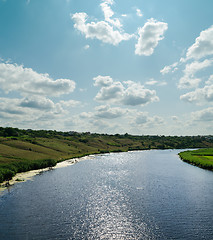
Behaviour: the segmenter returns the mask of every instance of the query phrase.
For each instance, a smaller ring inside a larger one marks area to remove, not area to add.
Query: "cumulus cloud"
[[[206,57],[213,54],[213,24],[211,27],[201,32],[199,37],[197,37],[194,44],[188,48],[186,55],[187,59],[192,59],[190,58],[196,59],[200,59],[204,57]]]
[[[48,97],[62,96],[60,95],[71,93],[75,88],[75,82],[69,79],[60,79],[54,80],[47,74],[40,74],[30,68],[26,68],[17,64],[5,63],[0,63],[0,89],[9,95],[7,98],[0,98],[0,118],[4,119],[4,124],[17,127],[36,128],[45,128],[54,126],[58,126],[57,120],[63,119],[66,114],[69,114],[68,108],[79,105],[79,101],[70,100],[57,102],[57,100],[53,101]],[[20,98],[14,98],[14,94]]]
[[[201,88],[197,88],[195,91],[189,92],[181,96],[180,97],[181,100],[192,103],[197,103],[195,104],[201,105],[207,103],[213,103],[213,85],[208,85]]]
[[[213,122],[213,107],[211,107],[198,111],[192,113],[192,119],[195,121],[209,122]]]
[[[206,80],[206,85],[213,85],[213,75],[210,75],[209,79],[208,80],[207,82]]]
[[[135,114],[135,118],[132,123],[140,126],[141,125],[145,127],[147,127],[159,125],[163,124],[164,122],[163,118],[159,117],[160,116],[156,116],[150,117],[148,113],[149,112],[139,112]]]
[[[70,15],[70,16],[74,23],[74,28],[81,32],[86,38],[97,39],[105,43],[111,44],[117,46],[120,42],[129,40],[134,37],[138,39],[137,43],[135,46],[135,54],[148,56],[152,55],[160,40],[164,39],[164,34],[168,27],[168,23],[158,21],[152,18],[147,21],[144,26],[138,29],[138,35],[126,33],[123,28],[123,26],[119,18],[114,17],[115,13],[112,9],[112,5],[114,4],[114,0],[102,0],[100,6],[102,11],[104,15],[104,20],[89,21],[88,13],[82,12],[77,12]],[[137,16],[142,17],[143,15],[140,9],[137,8],[136,11]],[[127,14],[121,14],[122,17],[127,17]]]
[[[109,86],[113,83],[113,79],[109,76],[102,76],[100,75],[92,79],[95,81],[94,86],[105,87]]]
[[[1,123],[5,126],[11,126],[23,128],[43,129],[51,128],[54,126],[55,129],[62,129],[66,120],[70,115],[70,111],[67,110],[67,107],[76,107],[72,103],[72,101],[60,101],[55,103],[51,100],[47,98],[43,97],[35,96],[29,96],[31,97],[19,98],[0,98],[0,119],[4,119]],[[71,117],[74,119],[74,116]]]
[[[17,117],[18,115],[22,115],[26,113],[26,110],[22,109],[20,106],[20,99],[16,98],[12,99],[8,98],[0,98],[0,103],[1,101],[0,108],[0,114],[1,118],[14,118],[14,116]]]
[[[199,78],[195,78],[188,76],[183,76],[180,80],[178,86],[178,88],[182,89],[187,88],[194,88],[198,87],[198,86],[201,81],[201,79]]]
[[[95,98],[96,101],[100,101],[113,100],[115,101],[121,99],[123,95],[124,89],[122,83],[118,82],[114,82],[110,85],[105,87],[102,87],[98,93]]]
[[[85,128],[85,131],[89,131],[87,130],[90,129],[90,131],[96,132],[107,133],[105,132],[111,133],[118,133],[121,126],[120,125],[116,123],[117,119],[117,118],[121,117],[127,112],[123,109],[117,108],[113,108],[107,105],[108,106],[100,106],[95,108],[94,112],[83,112],[79,115],[78,124],[78,126],[80,122],[81,128],[80,132],[81,130],[82,132],[82,127]]]
[[[20,101],[20,105],[18,106],[24,107],[37,109],[44,110],[49,110],[54,108],[54,104],[51,100],[44,97],[38,97],[40,98],[33,96],[35,97],[29,97],[25,98]]]
[[[78,106],[80,106],[81,103],[79,101],[73,100],[66,100],[68,101],[61,100],[61,102],[60,100],[58,104],[62,107],[65,108],[70,108]]]
[[[72,100],[66,101],[60,101],[56,103],[55,103],[51,100],[45,97],[41,96],[28,96],[30,97],[20,98],[0,98],[1,105],[0,108],[0,112],[2,112],[10,114],[23,115],[27,115],[31,117],[32,118],[36,117],[40,114],[47,113],[48,111],[48,115],[51,112],[55,114],[63,113],[65,108],[70,107],[74,107],[80,103],[77,101]]]
[[[104,0],[100,5],[104,14],[105,20],[106,21],[118,28],[121,28],[122,26],[122,25],[119,19],[117,18],[112,19],[111,17],[113,17],[114,13],[111,8],[111,7],[109,6],[114,4],[114,1],[110,0]]]
[[[86,38],[97,39],[105,43],[108,43],[113,45],[117,45],[122,41],[128,40],[134,36],[126,33],[121,29],[117,30],[114,30],[113,26],[115,25],[121,27],[118,20],[110,20],[110,14],[107,15],[106,10],[105,11],[105,18],[107,17],[108,20],[88,23],[87,22],[88,17],[86,13],[82,12],[71,15],[71,17],[74,22],[74,28],[75,28],[85,35]],[[104,4],[108,6],[107,3],[102,3]]]
[[[186,75],[193,76],[199,71],[204,69],[212,65],[213,64],[213,60],[210,59],[210,60],[207,59],[201,62],[195,61],[191,63],[186,65],[184,72]]]
[[[75,88],[75,82],[69,79],[60,79],[54,80],[47,74],[40,74],[30,68],[25,68],[22,66],[15,64],[0,63],[0,85],[1,89],[7,93],[13,91],[17,91],[24,95],[28,94],[41,95],[46,95],[59,96],[63,94],[67,94],[73,92]]]
[[[158,101],[159,101],[159,99],[156,95],[156,91],[154,90],[147,89],[139,83],[136,83],[132,81],[127,81],[129,82],[124,82],[127,84],[127,88],[125,90],[123,95],[123,99],[120,101],[125,105],[129,105],[133,106],[140,105],[144,105],[151,102]]]
[[[178,65],[185,64],[185,68],[183,71],[183,75],[180,79],[177,85],[179,89],[197,88],[203,79],[201,74],[197,75],[198,72],[206,70],[208,67],[212,66],[213,62],[211,55],[213,55],[213,25],[207,29],[203,30],[197,38],[196,37],[195,43],[188,48],[186,53],[186,57],[181,59],[173,64],[165,67],[160,71],[163,75],[172,72],[176,71],[178,69]],[[211,87],[207,86],[206,87],[197,89],[195,91],[182,95],[180,98],[185,101],[198,103],[206,101],[208,102],[211,97]],[[204,84],[209,85],[211,84],[211,78]],[[187,63],[191,60],[194,60],[190,63]]]
[[[88,119],[93,117],[93,113],[91,112],[83,112],[79,114],[79,117],[83,119]]]
[[[95,112],[94,116],[99,118],[112,119],[117,118],[123,116],[126,112],[126,110],[118,107],[113,107],[113,108],[108,105],[103,105],[99,106],[95,108],[96,112]]]
[[[165,32],[168,28],[168,24],[164,22],[160,22],[152,18],[148,20],[143,27],[138,29],[138,32],[139,36],[137,44],[135,46],[135,54],[138,55],[142,55],[149,56],[153,54],[154,50],[157,46],[160,40],[164,39],[164,36],[163,36]]]
[[[185,70],[182,72],[184,72],[184,76],[180,79],[178,86],[180,88],[194,88],[198,87],[199,83],[200,83],[201,79],[195,77],[195,74],[199,71],[203,70],[208,67],[209,67],[213,64],[213,60],[210,59],[210,60],[207,59],[201,62],[195,61],[189,64],[186,64]]]
[[[156,91],[144,88],[140,83],[136,83],[132,81],[127,81],[123,83],[122,83],[118,81],[113,81],[111,77],[107,76],[99,76],[95,78],[94,77],[95,82],[94,86],[100,86],[101,88],[95,98],[96,101],[107,101],[125,105],[129,105],[133,106],[140,105],[144,105],[150,103],[150,102],[159,101],[159,99],[156,95]]]

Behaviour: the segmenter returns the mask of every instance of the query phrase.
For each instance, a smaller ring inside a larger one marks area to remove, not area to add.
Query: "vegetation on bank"
[[[184,161],[188,163],[192,164],[205,169],[212,170],[213,172],[213,148],[209,148],[207,149],[202,149],[190,151],[187,151],[179,153],[180,158]]]
[[[71,132],[61,132],[49,130],[24,130],[16,128],[4,128],[0,127],[0,182],[11,179],[16,173],[53,166],[58,162],[68,159],[85,156],[85,155],[112,152],[116,152],[136,150],[157,149],[173,149],[196,148],[208,148],[213,147],[213,136],[186,136],[182,137],[176,136],[134,136],[127,134],[121,135],[117,134],[113,135],[92,133],[88,132],[84,133]]]

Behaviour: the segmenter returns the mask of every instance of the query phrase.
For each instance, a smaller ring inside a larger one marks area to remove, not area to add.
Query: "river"
[[[213,173],[188,164],[181,161],[177,154],[181,150],[151,150],[149,151],[139,151],[124,153],[113,153],[88,157],[88,160],[64,168],[60,168],[35,176],[32,181],[28,181],[14,185],[9,191],[0,196],[0,240],[51,239],[128,239],[162,240],[171,239],[188,239],[192,240],[213,239]]]

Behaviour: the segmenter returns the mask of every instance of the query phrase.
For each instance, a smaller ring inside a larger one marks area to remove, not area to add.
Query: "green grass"
[[[212,170],[213,172],[213,148],[209,148],[207,149],[202,149],[191,151],[187,151],[179,153],[180,158],[184,161],[188,163],[192,164],[205,169]]]

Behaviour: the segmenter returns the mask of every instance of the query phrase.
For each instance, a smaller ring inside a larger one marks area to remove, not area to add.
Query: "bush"
[[[6,181],[10,181],[8,180],[12,179],[13,175],[14,177],[16,173],[13,171],[9,169],[7,169],[1,168],[0,171],[0,182]]]
[[[52,167],[56,165],[57,161],[52,159],[43,159],[45,160],[25,161],[20,161],[14,162],[10,164],[5,164],[1,166],[0,171],[0,182],[6,181],[11,179],[16,173],[21,172],[25,172],[27,171],[39,169],[48,167]]]

